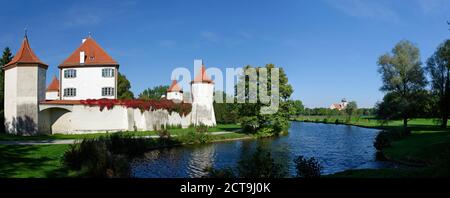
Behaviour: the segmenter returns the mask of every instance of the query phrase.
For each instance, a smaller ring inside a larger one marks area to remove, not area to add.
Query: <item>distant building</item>
[[[168,88],[167,92],[166,97],[168,100],[172,100],[183,101],[183,93],[182,89],[178,84],[176,80],[173,80],[171,86]]]
[[[348,103],[346,99],[344,99],[346,98],[342,99],[340,103],[335,103],[330,106],[330,109],[334,110],[333,109],[341,110],[345,109]]]

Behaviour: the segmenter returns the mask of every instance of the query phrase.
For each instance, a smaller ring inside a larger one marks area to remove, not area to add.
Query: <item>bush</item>
[[[377,135],[374,143],[374,147],[378,150],[381,151],[383,149],[391,146],[391,143],[392,141],[388,132],[384,131],[382,131]]]
[[[328,123],[328,119],[326,118],[324,118],[323,122],[326,123]]]
[[[337,124],[341,124],[342,122],[341,123],[339,119],[335,119],[335,122],[333,123]]]
[[[320,177],[322,168],[320,164],[315,158],[311,158],[307,159],[302,156],[298,156],[294,161],[295,165],[296,163],[297,177],[311,178]]]
[[[206,169],[207,174],[203,177],[206,178],[226,178],[230,179],[232,178],[236,178],[236,176],[233,170],[234,169],[229,168],[217,169],[215,169],[211,167],[207,168]]]
[[[381,131],[376,137],[374,143],[374,147],[378,150],[380,151],[385,148],[390,147],[392,142],[395,141],[400,140],[410,135],[411,134],[411,130],[408,128],[405,129],[401,128],[400,129],[396,129]]]
[[[189,132],[178,137],[180,141],[189,144],[193,144],[200,143],[202,144],[211,142],[212,139],[211,138],[207,133],[198,133],[194,131],[189,131]]]
[[[208,132],[208,126],[203,124],[199,124],[201,125],[197,125],[195,128],[196,132],[199,133],[204,133]]]
[[[258,118],[255,116],[245,116],[240,119],[240,123],[242,128],[244,132],[252,133],[256,133],[260,126],[259,125]]]

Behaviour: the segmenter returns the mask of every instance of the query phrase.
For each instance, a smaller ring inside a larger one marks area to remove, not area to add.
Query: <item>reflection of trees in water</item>
[[[188,173],[189,177],[202,177],[206,174],[205,170],[210,167],[213,167],[214,163],[215,153],[215,147],[212,145],[206,145],[208,146],[204,146],[193,149],[189,158],[188,165],[189,172]]]

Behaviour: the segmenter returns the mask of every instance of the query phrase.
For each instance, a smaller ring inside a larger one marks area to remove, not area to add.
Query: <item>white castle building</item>
[[[117,80],[119,64],[90,37],[83,39],[81,45],[65,60],[58,66],[60,81],[55,75],[46,89],[46,73],[48,65],[42,62],[31,49],[26,35],[21,46],[11,62],[3,66],[5,77],[5,106],[4,110],[6,131],[11,134],[29,135],[42,134],[67,134],[97,132],[138,131],[152,130],[157,129],[163,125],[168,125],[185,127],[203,124],[210,126],[216,125],[213,104],[214,83],[206,73],[206,67],[202,65],[199,73],[191,83],[192,111],[186,115],[161,109],[156,110],[143,111],[116,104],[112,109],[101,109],[97,106],[86,105],[82,102],[91,99],[117,99]],[[183,91],[174,80],[167,92],[167,99],[178,102],[183,100]]]

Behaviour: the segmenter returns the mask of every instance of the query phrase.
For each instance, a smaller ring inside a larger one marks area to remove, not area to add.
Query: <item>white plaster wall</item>
[[[182,101],[183,99],[183,93],[179,92],[168,92],[167,95],[167,99],[170,100],[178,100]]]
[[[185,116],[181,116],[177,113],[173,112],[169,115],[167,110],[146,111],[142,112],[138,109],[127,108],[119,105],[117,105],[112,109],[109,110],[105,108],[101,112],[98,106],[73,105],[71,112],[65,112],[59,111],[57,118],[53,117],[49,117],[48,120],[53,120],[53,124],[51,124],[52,133],[73,134],[93,133],[104,132],[133,131],[135,125],[137,130],[138,131],[149,131],[158,129],[163,125],[188,127],[191,123],[191,119],[190,115]],[[41,128],[46,128],[46,126],[42,126]]]
[[[47,99],[45,100],[57,100],[59,99],[58,92],[56,91],[47,91],[46,94],[45,98]]]
[[[23,135],[33,135],[38,133],[38,123],[39,119],[38,114],[38,102],[45,99],[45,85],[46,69],[42,68],[32,64],[33,65],[22,65],[9,69],[5,71],[5,106],[4,110],[6,131],[14,134],[19,133]],[[22,124],[15,124],[20,123]]]
[[[6,70],[5,69],[4,76],[4,108],[5,124],[5,128],[8,133],[14,133],[14,131],[11,126],[13,118],[16,116],[17,112],[17,87],[16,89],[17,83],[17,67],[16,67]]]
[[[216,126],[216,121],[214,112],[213,103],[214,84],[200,83],[194,83],[191,85],[192,97],[192,123],[195,125],[204,124],[210,126]]]
[[[102,87],[114,87],[116,93],[117,91],[115,78],[116,80],[117,76],[113,77],[102,77],[102,69],[106,68],[117,69],[114,67],[78,67],[69,69],[76,69],[76,78],[64,78],[64,71],[68,69],[62,69],[61,84],[61,95],[63,100],[75,100],[96,99],[105,98],[114,99],[116,96],[102,96]],[[76,97],[64,97],[64,88],[76,88]],[[114,74],[117,75],[117,70]]]

